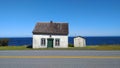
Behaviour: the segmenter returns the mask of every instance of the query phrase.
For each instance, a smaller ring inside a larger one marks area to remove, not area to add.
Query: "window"
[[[60,39],[55,39],[55,46],[60,46]]]
[[[45,46],[46,45],[46,41],[45,38],[42,38],[41,41],[41,46]]]

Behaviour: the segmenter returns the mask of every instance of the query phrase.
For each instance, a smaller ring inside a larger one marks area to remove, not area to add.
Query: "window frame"
[[[41,46],[45,46],[46,44],[46,39],[45,38],[41,38]]]
[[[60,46],[60,40],[61,39],[57,38],[55,40],[55,46]]]

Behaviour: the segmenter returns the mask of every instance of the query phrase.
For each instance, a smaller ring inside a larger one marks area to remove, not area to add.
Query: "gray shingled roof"
[[[67,31],[69,30],[68,27],[68,23],[51,23],[53,22],[49,23],[46,23],[38,22],[35,27],[32,33],[35,34],[45,34],[58,35],[68,35],[69,32]]]

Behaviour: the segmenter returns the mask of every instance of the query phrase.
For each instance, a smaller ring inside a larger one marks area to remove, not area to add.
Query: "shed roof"
[[[58,35],[68,35],[69,31],[68,33],[69,28],[68,27],[68,23],[54,23],[51,21],[52,22],[48,22],[42,23],[44,22],[38,22],[35,27],[32,33],[35,34],[45,34]]]
[[[75,36],[77,37],[73,37],[76,38],[85,38],[81,36]]]

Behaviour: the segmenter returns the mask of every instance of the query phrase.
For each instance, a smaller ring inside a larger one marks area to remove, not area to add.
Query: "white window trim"
[[[41,38],[41,46],[46,46],[46,39],[45,38]]]
[[[55,46],[60,46],[60,40],[61,39],[57,38],[55,40]],[[59,40],[59,41],[58,42],[58,40]]]

